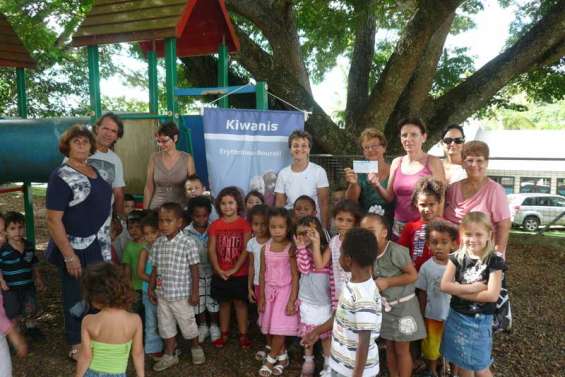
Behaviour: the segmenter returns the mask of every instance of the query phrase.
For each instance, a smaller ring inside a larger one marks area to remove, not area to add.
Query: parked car
[[[523,193],[519,194],[511,194],[507,196],[510,208],[512,224],[523,228],[528,231],[536,231],[541,226],[545,226],[561,215],[565,213],[565,196],[537,193]],[[565,225],[565,214],[553,225]]]

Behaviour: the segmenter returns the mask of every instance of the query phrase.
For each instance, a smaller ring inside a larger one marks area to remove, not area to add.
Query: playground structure
[[[111,109],[123,119],[126,127],[125,141],[118,143],[116,152],[121,155],[133,148],[137,156],[145,155],[145,160],[138,158],[136,162],[144,167],[153,149],[144,154],[135,143],[128,143],[128,132],[144,126],[150,141],[159,122],[173,120],[178,123],[181,133],[179,148],[192,153],[194,149],[191,125],[185,122],[178,112],[176,97],[185,96],[219,95],[218,107],[229,107],[229,94],[256,93],[256,109],[267,110],[267,83],[259,82],[255,85],[229,86],[228,79],[229,54],[239,51],[239,42],[223,0],[175,0],[164,2],[157,0],[133,0],[117,3],[111,0],[97,0],[88,14],[73,36],[72,46],[87,47],[90,108],[88,117],[77,118],[27,119],[27,101],[25,85],[25,68],[33,68],[35,63],[4,16],[0,15],[0,35],[9,37],[6,47],[0,46],[0,66],[15,67],[17,76],[18,110],[19,119],[0,120],[0,183],[23,182],[22,186],[0,190],[0,194],[4,192],[23,191],[26,216],[26,231],[28,240],[35,244],[31,182],[46,183],[49,175],[61,162],[63,158],[57,148],[59,136],[73,124],[91,124],[102,115],[98,45],[114,43],[139,43],[145,54],[148,66],[149,113],[120,113],[118,109]],[[176,58],[218,53],[217,87],[201,88],[177,88]],[[165,83],[166,111],[160,111],[158,100],[159,87],[157,73],[158,58],[165,58]],[[205,175],[206,166],[203,154],[194,156],[198,173]],[[30,145],[29,140],[34,140],[29,149],[21,145]]]

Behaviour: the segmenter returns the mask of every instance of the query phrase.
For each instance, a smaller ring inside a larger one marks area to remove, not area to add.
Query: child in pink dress
[[[298,293],[298,271],[294,247],[290,240],[291,220],[290,214],[283,208],[275,208],[269,214],[269,228],[271,239],[266,243],[261,252],[260,285],[259,309],[261,313],[260,324],[262,332],[271,336],[271,350],[259,372],[259,376],[281,375],[285,367],[289,365],[288,355],[284,349],[285,337],[298,335],[298,318],[296,304]]]

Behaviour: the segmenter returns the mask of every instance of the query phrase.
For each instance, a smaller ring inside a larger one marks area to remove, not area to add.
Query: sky
[[[508,29],[513,17],[514,9],[510,7],[505,9],[500,7],[497,0],[483,0],[484,10],[473,16],[476,27],[470,31],[454,36],[448,36],[445,47],[449,48],[456,47],[468,47],[470,54],[476,57],[475,64],[477,69],[499,54],[503,48],[508,35]],[[313,91],[314,97],[318,103],[331,117],[336,111],[344,110],[347,90],[347,75],[349,63],[347,58],[340,57],[336,66],[326,74],[323,81],[317,84],[313,84]],[[101,91],[103,95],[123,96],[144,101],[148,100],[148,91],[138,88],[127,88],[117,77],[101,81]],[[144,62],[123,56],[116,56],[119,62],[142,74],[146,74],[146,66]],[[378,33],[376,38],[385,38],[388,36]]]

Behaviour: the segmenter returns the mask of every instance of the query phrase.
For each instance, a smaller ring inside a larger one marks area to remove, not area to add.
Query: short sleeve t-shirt
[[[409,249],[410,255],[417,271],[419,271],[423,263],[430,259],[432,255],[426,243],[426,224],[420,220],[412,222],[405,225],[398,241],[399,244]]]
[[[196,243],[198,247],[200,263],[199,264],[199,269],[200,277],[203,278],[210,277],[212,274],[212,268],[208,258],[208,235],[207,231],[201,233],[194,228],[193,222],[184,228],[183,232],[190,237],[192,237]]]
[[[125,186],[123,166],[121,160],[117,154],[111,150],[103,152],[97,150],[96,153],[89,157],[88,161],[89,165],[95,167],[99,172],[104,180],[112,186],[112,188],[119,188]]]
[[[511,217],[508,203],[505,192],[503,187],[489,178],[487,182],[479,191],[469,198],[464,199],[463,195],[461,182],[456,182],[448,187],[446,195],[446,206],[444,214],[445,219],[457,225],[460,224],[464,216],[468,213],[474,211],[479,211],[488,215],[494,224]]]
[[[451,295],[441,292],[440,287],[441,279],[446,268],[446,266],[437,262],[432,258],[423,264],[419,272],[418,279],[416,283],[416,288],[420,289],[426,292],[427,301],[426,304],[424,317],[438,321],[445,321],[448,315]]]
[[[346,282],[336,310],[332,333],[330,365],[331,369],[344,376],[351,376],[355,368],[359,339],[358,332],[363,331],[370,331],[369,347],[366,361],[362,376],[376,376],[379,372],[379,354],[376,339],[378,338],[382,320],[381,302],[377,287],[373,279],[360,283]]]
[[[21,252],[12,247],[9,242],[4,243],[0,248],[0,270],[7,285],[11,288],[24,287],[28,287],[34,285],[33,276],[33,268],[36,263],[37,265],[38,260],[35,254],[35,250],[32,244],[24,240],[24,250]]]
[[[318,194],[318,189],[330,187],[326,172],[322,167],[310,161],[307,167],[303,172],[293,172],[290,166],[284,168],[278,173],[275,189],[275,193],[285,194],[287,198],[287,202],[284,208],[292,209],[297,198],[305,194],[310,197],[316,202],[316,209],[319,217],[320,213]]]
[[[137,243],[133,241],[129,241],[126,245],[123,254],[122,259],[122,263],[128,265],[131,271],[132,283],[134,290],[141,290],[142,288],[143,281],[139,276],[137,268],[140,254],[145,247],[145,243]]]
[[[483,282],[488,285],[489,278],[491,273],[499,270],[506,271],[506,266],[502,257],[494,253],[484,261],[477,258],[471,258],[466,252],[462,259],[458,258],[459,251],[449,256],[450,260],[456,267],[455,276],[455,281],[461,284],[471,284],[477,282]],[[451,308],[460,313],[468,315],[473,315],[478,313],[485,314],[494,314],[496,307],[496,303],[492,302],[474,302],[463,299],[456,296],[452,296],[451,301]]]
[[[259,243],[255,237],[253,237],[248,241],[247,246],[247,251],[253,255],[253,259],[254,263],[253,262],[254,271],[253,284],[257,286],[259,285],[260,265],[260,256],[261,250],[264,245]]]
[[[228,270],[234,267],[240,255],[245,249],[246,245],[244,244],[245,234],[252,232],[250,225],[243,218],[239,217],[233,222],[227,223],[222,219],[218,219],[211,224],[208,230],[209,237],[216,236],[216,251],[219,267],[223,270]],[[248,260],[246,260],[241,267],[233,276],[240,277],[248,275]]]
[[[394,242],[389,241],[383,253],[377,257],[373,268],[375,277],[378,278],[382,277],[385,278],[398,276],[403,274],[402,268],[412,262],[409,253],[408,249]],[[390,287],[384,290],[381,294],[388,302],[394,301],[413,294],[415,290],[414,283],[410,284]]]

